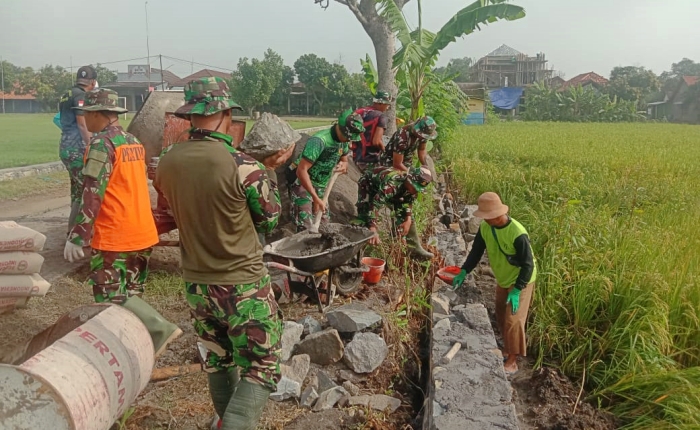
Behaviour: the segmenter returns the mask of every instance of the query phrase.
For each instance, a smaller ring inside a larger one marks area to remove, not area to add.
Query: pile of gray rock
[[[371,330],[381,327],[382,319],[380,315],[361,304],[354,303],[342,306],[326,313],[326,321],[321,322],[310,316],[306,316],[298,321],[285,321],[282,342],[282,362],[281,369],[282,377],[278,385],[278,390],[269,397],[274,401],[297,400],[300,406],[317,412],[334,408],[360,405],[382,411],[395,412],[402,404],[399,399],[381,394],[374,394],[359,388],[367,379],[367,375],[376,370],[386,358],[389,350],[385,340]]]

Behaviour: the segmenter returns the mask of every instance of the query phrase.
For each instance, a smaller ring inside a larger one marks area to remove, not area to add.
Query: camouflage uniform
[[[278,307],[271,287],[270,276],[266,275],[257,283],[234,285],[209,285],[186,282],[186,297],[194,319],[194,328],[206,349],[203,353],[205,370],[211,372],[225,370],[234,366],[240,367],[241,378],[263,385],[274,391],[280,379],[280,368],[279,363],[281,352],[280,343],[282,331],[281,320],[278,316]]]
[[[136,138],[118,125],[108,127],[94,136],[89,145],[86,159],[91,160],[98,160],[98,163],[86,164],[83,172],[84,182],[79,212],[74,226],[69,234],[68,241],[81,246],[89,246],[92,238],[93,226],[101,208],[114,166],[117,147],[124,145],[141,144]],[[121,304],[130,296],[143,294],[144,284],[148,274],[148,262],[152,251],[150,247],[142,250],[123,252],[106,251],[97,249],[92,250],[88,283],[92,288],[95,301],[99,303],[106,302]]]
[[[362,225],[369,227],[376,227],[377,211],[381,206],[387,206],[393,211],[395,220],[401,225],[412,212],[412,204],[415,197],[403,186],[407,179],[407,174],[385,167],[375,167],[373,170],[368,170],[363,174],[358,183],[359,190],[357,206],[358,218]]]
[[[303,151],[295,162],[290,164],[289,168],[294,174],[302,159],[313,164],[308,170],[309,179],[319,198],[323,199],[329,181],[337,164],[350,153],[350,142],[360,140],[360,135],[364,130],[360,116],[349,111],[345,111],[339,118],[340,132],[349,137],[349,141],[341,142],[337,134],[336,126],[318,133],[309,139]],[[291,216],[295,223],[298,232],[309,229],[313,222],[313,199],[311,195],[303,186],[295,173],[296,178],[289,186],[291,205]],[[323,216],[323,221],[328,222],[330,215],[328,206]]]
[[[427,144],[427,141],[433,139],[438,136],[436,130],[437,125],[432,117],[426,116],[416,121],[401,128],[394,133],[384,151],[380,156],[380,165],[389,167],[393,167],[393,157],[394,153],[399,153],[403,155],[403,164],[408,168],[413,167],[413,156],[423,144]]]
[[[269,276],[263,266],[259,280],[252,283],[221,285],[186,281],[186,297],[191,310],[193,325],[204,349],[199,351],[203,358],[203,368],[206,372],[214,373],[239,367],[241,378],[274,391],[281,376],[279,364],[281,352],[280,345],[282,326],[277,304],[272,290]],[[246,205],[256,232],[263,234],[271,232],[277,226],[281,205],[275,174],[267,171],[261,163],[232,147],[232,137],[221,133],[193,128],[190,132],[190,140],[205,140],[220,141],[231,155],[238,168],[238,176],[245,193],[245,202],[231,202]],[[226,83],[222,79],[211,77],[190,82],[185,88],[186,104],[176,111],[175,115],[187,119],[191,114],[210,115],[229,109],[240,108],[230,97]],[[184,142],[174,144],[163,152],[161,162],[162,166],[170,151],[181,145],[188,145]],[[248,266],[257,265],[256,256],[251,256],[247,262]],[[173,195],[177,197],[177,190],[173,189]]]

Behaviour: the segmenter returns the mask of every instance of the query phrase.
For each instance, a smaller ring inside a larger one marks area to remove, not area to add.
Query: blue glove
[[[514,316],[517,312],[519,308],[519,298],[521,291],[520,289],[513,287],[508,294],[506,304],[511,303],[512,307],[512,313]]]
[[[467,275],[467,273],[465,270],[461,270],[458,275],[457,275],[453,278],[452,287],[453,285],[453,290],[460,288],[464,281]]]

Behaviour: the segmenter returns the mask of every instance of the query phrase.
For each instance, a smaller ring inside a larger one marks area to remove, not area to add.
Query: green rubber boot
[[[406,237],[406,242],[410,251],[412,255],[420,259],[429,260],[433,258],[434,254],[428,251],[423,248],[419,237],[416,229],[415,222],[411,222],[411,225],[408,233]]]
[[[222,418],[226,410],[237,385],[240,380],[238,370],[234,368],[232,371],[221,370],[214,373],[208,373],[209,390],[215,410],[218,416]]]
[[[135,314],[144,324],[147,328],[152,339],[156,358],[164,351],[168,344],[182,334],[181,329],[168,321],[146,302],[137,296],[130,296],[122,306]]]
[[[224,414],[221,430],[255,430],[268,398],[272,391],[261,385],[252,383],[244,379],[239,382]]]

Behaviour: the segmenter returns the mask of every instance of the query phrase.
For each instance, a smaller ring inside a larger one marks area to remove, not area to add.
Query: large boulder
[[[361,331],[374,325],[382,321],[382,317],[365,306],[357,303],[347,305],[342,306],[326,314],[327,320],[331,326],[340,332],[349,333],[353,333]]]
[[[388,354],[388,348],[384,340],[374,333],[357,333],[349,344],[345,347],[344,361],[354,372],[361,373],[370,373],[380,366]]]
[[[284,323],[281,343],[282,349],[282,361],[287,361],[291,356],[295,346],[301,339],[304,328],[302,325],[292,321],[284,321]]]
[[[288,148],[300,139],[301,135],[297,132],[286,122],[275,115],[268,113],[263,113],[261,117],[254,125],[240,144],[240,149],[247,154],[259,161],[263,161],[267,157],[274,154],[280,150]]]
[[[297,354],[309,354],[311,362],[321,365],[328,365],[337,362],[342,358],[344,351],[344,346],[337,331],[333,329],[329,329],[322,332],[311,334],[298,344],[296,350]]]

